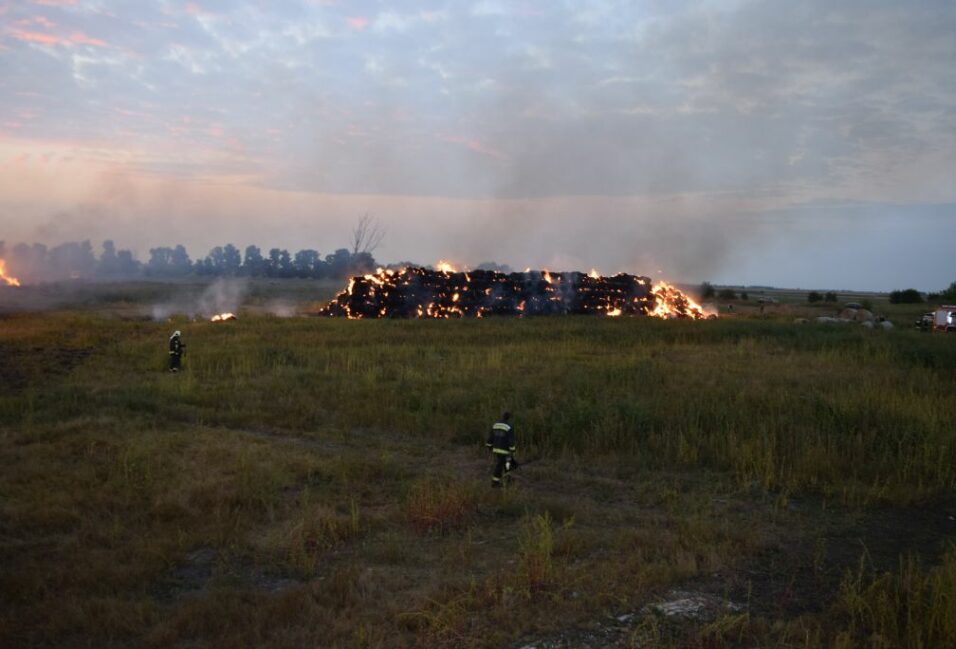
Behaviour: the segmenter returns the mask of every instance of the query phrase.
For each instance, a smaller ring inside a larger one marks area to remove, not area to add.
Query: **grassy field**
[[[95,291],[67,310],[6,314],[0,327],[0,646],[19,647],[589,647],[914,647],[956,646],[956,336],[794,324],[795,307],[736,311],[734,318],[703,322],[586,318],[421,322],[279,318],[262,313],[273,294],[266,285],[253,286],[240,321],[218,324],[177,318],[159,323],[140,317],[142,305],[176,290],[151,284]],[[508,490],[492,491],[483,436],[503,408],[514,412],[522,467]],[[181,328],[188,352],[180,375],[165,373],[167,336]],[[698,616],[667,616],[654,604],[684,597],[709,603]],[[312,303],[307,285],[281,288],[299,304]],[[888,314],[904,326],[921,311],[920,306]]]

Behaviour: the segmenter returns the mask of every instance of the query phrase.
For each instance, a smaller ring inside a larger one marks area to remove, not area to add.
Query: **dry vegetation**
[[[234,323],[152,322],[113,317],[95,310],[5,316],[0,322],[0,646],[17,647],[425,647],[588,646],[598,636],[611,646],[939,647],[956,645],[956,524],[952,520],[956,479],[956,337],[804,326],[758,319],[694,323],[582,318],[430,322],[362,322],[249,315]],[[513,487],[499,492],[488,489],[490,464],[481,443],[488,424],[505,407],[515,412],[521,456],[542,458],[517,472]],[[710,619],[677,623],[646,608],[678,588],[741,604]],[[166,336],[180,327],[189,346],[182,375],[164,373]]]

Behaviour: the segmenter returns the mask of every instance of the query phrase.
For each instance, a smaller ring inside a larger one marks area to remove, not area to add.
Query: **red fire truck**
[[[952,305],[943,305],[934,312],[933,325],[933,330],[940,332],[951,332],[956,333],[956,306]]]

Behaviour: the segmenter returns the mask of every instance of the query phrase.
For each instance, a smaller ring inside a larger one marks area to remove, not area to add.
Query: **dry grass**
[[[697,323],[586,319],[470,322],[357,322],[249,317],[222,326],[182,321],[160,324],[65,312],[0,319],[5,388],[0,394],[0,643],[4,646],[303,647],[495,647],[591,624],[609,612],[635,611],[674,586],[727,574],[773,547],[811,541],[824,526],[848,524],[864,508],[917,503],[952,492],[956,475],[954,348],[950,339],[900,332],[814,329],[769,321]],[[938,567],[905,563],[887,576],[850,577],[832,607],[798,619],[728,616],[672,641],[712,647],[777,643],[783,646],[866,646],[876,634],[908,647],[951,640],[952,557]],[[544,458],[516,473],[514,487],[494,492],[487,487],[491,464],[481,444],[487,426],[503,407],[515,411],[520,454]],[[181,376],[163,373],[165,339],[171,327],[182,329],[190,349]],[[792,512],[787,503],[794,496],[820,504],[810,513]],[[833,521],[832,507],[851,507],[845,521]]]

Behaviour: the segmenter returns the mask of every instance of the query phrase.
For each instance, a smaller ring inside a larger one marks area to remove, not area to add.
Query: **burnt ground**
[[[785,499],[756,489],[713,498],[713,516],[730,515],[736,520],[752,520],[758,551],[739,564],[677,585],[677,590],[661,593],[658,602],[699,600],[700,611],[677,615],[665,629],[657,628],[654,633],[666,633],[670,638],[682,637],[722,614],[745,611],[753,618],[788,621],[802,615],[823,613],[833,604],[846,574],[862,569],[873,574],[898,571],[901,558],[913,557],[926,566],[936,566],[945,550],[956,545],[956,492],[916,506],[871,506],[862,510],[833,505],[814,497]],[[640,627],[647,622],[649,613],[662,614],[653,603],[638,611],[611,611],[586,629],[573,627],[545,638],[525,639],[513,645],[517,648],[551,649],[632,646],[637,638],[647,633]],[[593,511],[638,510],[645,514],[658,513],[662,506],[634,500],[634,475],[617,475],[614,470],[598,470],[571,489]],[[289,444],[306,449],[341,452],[354,447],[383,443],[399,453],[415,453],[375,431],[356,431],[346,439],[317,439],[275,430],[244,429],[240,432],[274,443]],[[517,487],[546,499],[568,487],[554,476],[553,460],[536,457],[514,474]],[[439,453],[444,474],[485,478],[489,467],[472,448],[454,444]],[[210,556],[202,551],[171,573],[172,582],[182,581],[186,591],[201,590],[214,575],[212,568],[203,561]],[[233,565],[224,571],[259,590],[274,591],[294,582],[292,575],[269,575],[242,565]],[[706,477],[677,473],[665,477],[689,492],[706,490]]]
[[[27,388],[42,376],[44,381],[49,381],[51,376],[63,376],[70,373],[74,368],[84,362],[95,351],[90,347],[37,346],[26,348],[10,345],[0,345],[0,388],[6,393],[19,392]]]
[[[791,618],[801,614],[821,612],[832,602],[840,583],[849,571],[863,570],[874,573],[892,572],[899,569],[901,557],[913,557],[926,566],[936,565],[945,550],[956,543],[956,493],[918,506],[900,507],[881,507],[858,512],[833,510],[823,513],[818,527],[779,541],[762,552],[735,574],[723,576],[720,582],[732,584],[729,593],[743,600],[749,592],[749,607],[753,615],[778,618]],[[790,505],[813,514],[820,511],[820,502],[803,501]]]
[[[694,631],[722,616],[746,612],[751,619],[762,618],[770,621],[791,620],[806,614],[822,614],[835,602],[841,583],[848,573],[860,571],[873,575],[899,571],[901,558],[913,557],[926,567],[937,565],[946,549],[956,547],[956,492],[915,507],[878,507],[862,511],[830,507],[825,510],[819,500],[790,501],[785,508],[803,525],[793,534],[792,522],[772,536],[758,553],[734,568],[691,580],[666,593],[639,611],[614,612],[594,621],[586,628],[574,627],[543,638],[524,639],[514,644],[514,649],[607,649],[657,646],[664,639],[667,646],[696,645],[691,641]]]

